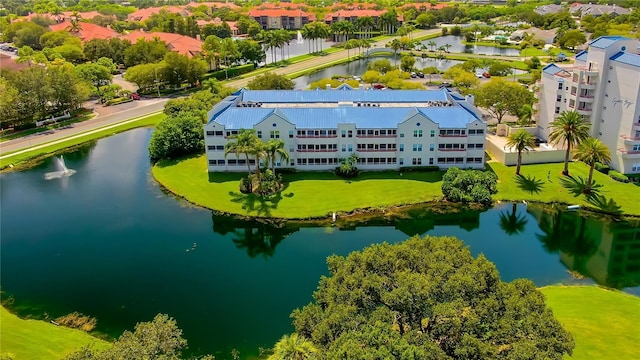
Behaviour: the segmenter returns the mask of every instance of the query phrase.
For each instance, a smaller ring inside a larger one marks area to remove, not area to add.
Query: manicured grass
[[[618,291],[613,291],[591,286],[548,286],[540,289],[547,299],[547,303],[553,311],[556,317],[573,336],[576,344],[572,357],[566,356],[565,359],[584,360],[600,359],[599,360],[637,359],[640,340],[640,298]]]
[[[333,212],[348,212],[357,209],[383,207],[427,202],[442,199],[441,184],[442,172],[428,173],[405,173],[401,175],[395,171],[363,173],[354,180],[344,180],[329,172],[307,172],[282,175],[288,186],[278,195],[265,199],[258,196],[239,193],[239,180],[247,173],[207,173],[206,160],[204,155],[181,160],[159,162],[152,170],[154,177],[165,187],[195,204],[218,211],[247,216],[289,218],[323,217]],[[547,164],[523,165],[521,172],[524,177],[534,178],[542,182],[537,192],[527,192],[516,182],[515,167],[508,167],[496,162],[490,162],[488,168],[499,176],[498,194],[494,195],[494,200],[515,201],[523,200],[550,203],[580,204],[585,207],[591,207],[583,196],[575,197],[559,184],[563,164]],[[620,183],[599,172],[593,178],[604,186],[599,193],[613,199],[621,206],[625,214],[640,215],[640,206],[629,194],[638,190],[637,185]],[[572,163],[569,168],[573,176],[587,177],[588,167],[581,163]],[[551,182],[547,181],[547,171],[551,171]]]
[[[529,47],[525,49],[522,49],[520,53],[522,57],[526,57],[529,58],[535,56],[556,56],[560,54],[560,53],[564,53],[567,57],[567,58],[575,56],[575,52],[569,50],[557,48],[552,48],[547,51],[543,49],[533,48],[534,47]]]
[[[516,181],[515,166],[507,166],[495,161],[490,161],[487,166],[499,176],[498,193],[494,196],[494,200],[520,201],[525,200],[549,203],[556,202],[571,204],[578,204],[584,206],[591,207],[584,196],[575,197],[561,185],[560,179],[564,177],[562,173],[564,163],[522,165],[521,175],[526,178],[536,179],[543,182],[537,191],[526,191]],[[640,215],[640,203],[631,194],[637,193],[640,188],[634,184],[617,182],[608,176],[594,170],[594,179],[596,183],[604,185],[598,192],[607,198],[612,198],[621,206],[624,213],[632,215]],[[569,164],[570,175],[576,178],[580,176],[587,180],[589,168],[586,164],[579,162],[573,162]],[[550,171],[551,182],[547,180],[547,176]]]
[[[11,354],[13,359],[60,359],[70,353],[78,350],[84,346],[91,344],[95,349],[105,349],[111,345],[107,342],[94,337],[83,331],[54,325],[40,320],[23,320],[10,313],[4,307],[0,307],[0,356]]]
[[[22,163],[26,162],[30,160],[46,156],[74,146],[121,132],[135,128],[149,126],[154,126],[160,122],[166,115],[159,113],[149,116],[145,116],[133,121],[129,121],[119,125],[109,126],[104,129],[89,133],[81,134],[81,136],[76,137],[33,150],[0,159],[0,170],[6,167],[10,164],[20,167]]]
[[[164,186],[193,203],[218,211],[249,216],[289,218],[306,218],[327,216],[333,212],[343,212],[361,208],[382,207],[431,201],[441,198],[441,172],[405,173],[401,176],[398,172],[380,172],[364,173],[354,180],[344,180],[329,172],[314,172],[287,174],[282,175],[288,185],[279,195],[266,200],[252,194],[246,195],[239,192],[239,179],[247,173],[207,173],[206,157],[202,155],[175,162],[162,162],[153,167],[153,175]]]

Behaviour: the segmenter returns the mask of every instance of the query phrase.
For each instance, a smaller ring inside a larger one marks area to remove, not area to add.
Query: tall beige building
[[[590,42],[588,49],[577,54],[574,65],[567,67],[550,64],[544,67],[542,73],[539,106],[538,133],[543,139],[547,139],[549,134],[549,124],[557,118],[564,110],[577,110],[591,125],[591,136],[599,139],[610,149],[612,157],[611,168],[626,174],[640,174],[640,55],[638,51],[639,41],[619,36],[604,36]]]

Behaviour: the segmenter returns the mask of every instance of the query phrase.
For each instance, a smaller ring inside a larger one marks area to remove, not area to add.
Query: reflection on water
[[[589,278],[593,279],[599,284],[618,289],[630,287],[637,287],[640,283],[640,223],[625,221],[602,221],[593,217],[585,217],[573,212],[568,212],[557,209],[547,209],[537,208],[530,211],[539,222],[540,232],[536,235],[546,250],[551,253],[558,254],[561,261],[567,268]]]
[[[435,50],[442,46],[450,45],[448,51],[452,53],[469,53],[487,55],[518,56],[520,55],[520,50],[511,48],[502,48],[489,46],[475,45],[466,45],[462,43],[464,37],[460,36],[446,35],[448,36],[443,36],[433,39],[422,41],[422,44],[429,50]],[[429,42],[434,42],[435,46],[429,46]]]

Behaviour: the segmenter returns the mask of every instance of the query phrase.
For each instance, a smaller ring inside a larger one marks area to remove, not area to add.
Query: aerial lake
[[[231,349],[238,349],[243,360],[255,356],[259,347],[270,347],[284,334],[293,330],[289,316],[292,310],[310,302],[320,276],[328,274],[325,259],[331,254],[345,255],[374,243],[402,241],[415,234],[456,236],[466,243],[474,255],[483,254],[497,266],[504,281],[526,277],[539,286],[560,283],[597,283],[640,295],[640,229],[638,225],[622,221],[615,222],[553,208],[521,204],[499,204],[485,211],[466,210],[450,214],[435,214],[428,206],[409,209],[406,219],[388,220],[381,216],[358,223],[339,223],[335,227],[289,222],[277,226],[220,216],[189,204],[163,191],[152,178],[147,152],[152,129],[136,129],[96,141],[64,155],[67,167],[76,171],[73,175],[45,180],[45,174],[56,170],[57,159],[50,158],[28,171],[1,173],[1,283],[4,300],[12,299],[8,307],[21,314],[42,317],[45,313],[53,317],[76,311],[98,318],[98,330],[115,337],[138,322],[151,320],[156,313],[165,313],[175,318],[189,340],[189,354],[210,353],[221,359],[230,359]]]

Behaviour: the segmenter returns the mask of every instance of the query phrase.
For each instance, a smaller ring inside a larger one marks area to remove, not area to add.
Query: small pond
[[[428,40],[422,41],[422,43],[427,49],[431,50],[432,48],[428,46],[428,43],[432,41],[436,43],[434,50],[447,44],[452,46],[447,50],[451,53],[467,53],[487,55],[517,56],[520,56],[520,50],[518,49],[493,47],[492,46],[470,45],[463,44],[464,37],[460,36],[447,35]]]
[[[321,275],[327,274],[325,259],[332,254],[346,255],[373,243],[402,241],[415,234],[452,235],[464,240],[474,255],[482,253],[497,266],[503,279],[529,278],[539,286],[558,283],[602,283],[640,296],[640,230],[636,223],[610,222],[554,209],[516,204],[500,204],[486,211],[463,211],[453,214],[434,214],[426,207],[413,208],[404,220],[372,218],[363,223],[348,224],[339,222],[338,227],[317,227],[290,222],[279,227],[214,215],[211,211],[195,207],[163,192],[151,177],[147,149],[152,129],[136,129],[91,143],[65,155],[66,165],[77,172],[69,177],[45,180],[43,175],[55,169],[56,159],[50,159],[27,171],[0,174],[0,210],[2,214],[0,268],[3,297],[13,296],[13,310],[26,314],[57,316],[76,311],[98,318],[98,330],[114,336],[142,321],[149,321],[156,313],[166,313],[175,318],[189,342],[189,354],[209,353],[228,359],[232,349],[238,349],[243,360],[257,354],[259,347],[269,347],[284,334],[292,331],[289,315],[293,309],[308,303]]]

